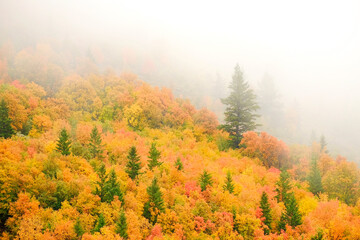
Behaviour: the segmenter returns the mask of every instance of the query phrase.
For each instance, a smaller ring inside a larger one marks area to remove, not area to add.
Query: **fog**
[[[360,1],[258,1],[130,1],[67,1],[37,0],[10,1],[0,0],[0,44],[12,42],[17,49],[35,46],[39,43],[50,43],[57,52],[66,49],[80,55],[95,50],[101,53],[102,57],[98,64],[101,71],[111,68],[118,72],[131,71],[137,74],[143,80],[155,85],[170,87],[177,96],[189,98],[199,107],[207,106],[218,114],[220,121],[222,107],[219,103],[219,97],[226,97],[226,90],[236,63],[240,64],[246,79],[258,93],[263,79],[271,79],[278,96],[279,105],[287,111],[296,111],[296,129],[291,137],[284,133],[268,131],[289,143],[310,144],[312,134],[317,141],[322,133],[326,138],[330,152],[334,156],[340,154],[360,164],[360,96],[358,92],[360,88]]]

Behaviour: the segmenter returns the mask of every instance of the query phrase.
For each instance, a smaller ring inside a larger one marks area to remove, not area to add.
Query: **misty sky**
[[[76,42],[83,44],[104,46],[115,49],[119,46],[129,46],[145,53],[156,51],[163,54],[174,62],[177,68],[186,70],[195,81],[199,75],[215,75],[219,73],[226,81],[230,81],[234,65],[239,63],[251,85],[255,87],[265,74],[270,75],[274,81],[285,105],[296,100],[300,108],[302,123],[308,135],[313,128],[318,135],[325,134],[333,151],[349,156],[355,160],[360,160],[360,81],[360,1],[313,1],[291,1],[287,0],[277,1],[260,0],[244,1],[87,1],[55,1],[51,0],[27,1],[10,1],[0,0],[0,36],[2,40],[15,40],[19,42],[35,42],[56,39]]]

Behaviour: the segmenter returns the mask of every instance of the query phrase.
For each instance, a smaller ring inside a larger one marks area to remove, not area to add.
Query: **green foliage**
[[[75,232],[78,237],[81,237],[85,232],[83,228],[79,219],[79,217],[75,223],[74,228],[74,230]]]
[[[98,218],[96,222],[96,224],[92,232],[94,233],[96,232],[100,232],[101,228],[105,226],[106,224],[105,218],[104,217],[102,213],[101,213]]]
[[[155,224],[157,221],[158,215],[162,212],[164,212],[164,203],[162,198],[162,194],[159,187],[157,182],[157,178],[154,178],[151,185],[147,188],[147,191],[149,199],[145,204],[143,210],[143,216],[149,220],[151,224]]]
[[[104,145],[103,147],[101,136],[96,126],[93,127],[90,137],[89,147],[89,151],[90,153],[92,158],[98,158],[100,159],[104,157],[102,156],[103,150]]]
[[[160,166],[163,163],[159,161],[159,159],[161,155],[160,151],[157,150],[156,146],[157,145],[153,142],[149,151],[149,154],[148,158],[150,159],[148,163],[148,166],[151,171],[154,167]]]
[[[233,182],[232,177],[229,171],[227,173],[225,185],[223,187],[224,190],[230,192],[228,193],[233,193],[234,191],[234,186]]]
[[[126,217],[124,212],[125,211],[121,210],[118,221],[117,220],[116,225],[115,232],[120,235],[123,239],[127,239],[128,238],[127,227]]]
[[[216,139],[216,143],[219,150],[220,151],[226,151],[230,148],[231,142],[224,137],[222,136],[218,136]]]
[[[263,192],[261,197],[260,204],[260,209],[262,210],[263,222],[266,226],[264,229],[264,234],[268,235],[269,234],[271,229],[272,229],[271,225],[272,221],[272,218],[270,205],[268,200],[268,196],[266,192]]]
[[[284,201],[286,210],[282,213],[278,227],[278,231],[285,230],[286,224],[287,224],[292,227],[295,227],[302,224],[302,218],[297,201],[296,201],[294,193],[289,193],[288,198],[285,202]]]
[[[283,170],[280,175],[280,179],[279,180],[276,184],[276,190],[277,194],[276,199],[277,199],[279,203],[280,201],[284,202],[288,199],[289,191],[290,191],[292,187],[290,181],[290,177],[289,173],[285,170]]]
[[[230,95],[226,98],[221,100],[224,105],[226,105],[225,116],[225,124],[221,125],[220,128],[226,130],[230,135],[232,148],[238,148],[241,141],[242,135],[244,132],[254,130],[257,126],[255,119],[259,116],[254,113],[259,107],[256,102],[256,96],[250,88],[248,83],[243,79],[243,74],[240,69],[238,63],[235,67],[234,72],[231,83],[229,87],[231,91]]]
[[[57,177],[57,175],[60,170],[60,168],[56,161],[52,158],[49,158],[43,162],[43,171],[42,171],[45,175],[47,177],[51,179],[56,179]]]
[[[318,229],[317,233],[311,237],[311,240],[323,240],[324,238],[325,237],[322,229]]]
[[[183,170],[183,164],[180,158],[181,157],[178,157],[175,163],[175,168],[179,170],[179,171]]]
[[[317,159],[314,158],[312,161],[311,166],[312,164],[311,169],[308,178],[309,185],[309,189],[314,195],[318,195],[319,193],[323,191],[322,183],[322,179],[319,167],[318,166]]]
[[[126,166],[126,173],[128,173],[129,177],[133,180],[140,174],[140,170],[141,166],[140,158],[137,153],[136,147],[134,146],[132,146],[129,151],[129,153],[127,157],[129,161],[128,162]]]
[[[57,145],[56,150],[61,153],[61,154],[65,156],[70,155],[70,151],[71,141],[69,136],[66,130],[67,129],[62,129],[62,131],[60,133],[59,138],[57,142]]]
[[[14,130],[11,125],[12,121],[9,117],[8,110],[8,108],[3,98],[0,103],[0,138],[9,138],[15,133]]]
[[[212,186],[213,182],[211,174],[209,173],[205,170],[204,170],[200,177],[199,181],[200,183],[201,191],[205,191],[206,190],[208,186]]]
[[[117,197],[118,195],[119,200],[123,202],[123,194],[120,188],[120,184],[118,183],[116,174],[113,168],[109,173],[110,174],[106,174],[106,170],[105,166],[102,162],[99,168],[98,167],[97,173],[100,179],[101,180],[96,182],[97,185],[95,190],[95,194],[99,196],[102,202],[106,202],[111,203],[116,195]]]

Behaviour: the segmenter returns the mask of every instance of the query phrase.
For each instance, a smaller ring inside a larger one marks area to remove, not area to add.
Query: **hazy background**
[[[239,63],[248,81],[257,92],[261,91],[261,82],[266,80],[278,94],[277,103],[288,118],[294,120],[296,130],[291,135],[262,127],[266,130],[290,143],[310,144],[311,139],[319,140],[321,134],[325,135],[330,151],[333,155],[341,154],[355,161],[360,162],[360,69],[360,1],[303,1],[261,1],[257,0],[247,1],[101,1],[78,0],[74,1],[65,0],[11,1],[0,0],[0,43],[12,42],[16,49],[35,47],[39,43],[49,43],[58,52],[67,51],[76,56],[97,55],[96,62],[101,71],[111,68],[118,72],[131,71],[139,75],[143,80],[155,85],[171,87],[176,95],[190,98],[198,107],[207,106],[218,114],[221,121],[223,108],[219,101],[220,96],[225,98],[235,63]]]

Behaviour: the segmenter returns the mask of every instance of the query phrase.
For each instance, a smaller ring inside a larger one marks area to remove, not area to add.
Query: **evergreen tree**
[[[85,232],[83,228],[79,219],[80,218],[78,218],[74,226],[74,230],[77,236],[80,238]]]
[[[105,219],[102,213],[101,213],[98,218],[94,229],[93,228],[93,232],[100,232],[101,228],[105,226],[106,224]]]
[[[140,171],[141,165],[140,158],[137,153],[136,147],[134,146],[132,146],[129,151],[129,153],[127,157],[129,160],[126,166],[126,173],[128,173],[129,177],[133,180],[140,174],[139,169]]]
[[[297,201],[296,201],[294,193],[290,193],[288,196],[288,199],[284,202],[285,206],[285,212],[282,213],[278,227],[279,232],[286,229],[286,224],[294,228],[295,227],[302,224],[302,218]]]
[[[118,196],[118,198],[122,203],[123,201],[123,194],[120,188],[120,185],[118,181],[117,182],[117,177],[114,169],[113,168],[107,176],[107,180],[105,184],[106,193],[105,193],[103,201],[108,203],[112,202],[115,196]]]
[[[260,204],[260,208],[261,208],[264,220],[263,221],[264,225],[268,226],[266,227],[268,228],[264,228],[264,234],[268,235],[269,234],[272,227],[271,226],[272,218],[270,205],[268,200],[268,196],[266,192],[263,192],[261,198]]]
[[[118,183],[116,174],[113,168],[109,173],[110,174],[106,174],[106,170],[105,166],[102,162],[97,172],[98,175],[100,179],[101,180],[96,182],[97,185],[95,190],[95,194],[99,196],[102,202],[106,202],[111,203],[116,195],[118,198],[122,203],[123,201],[123,194],[120,188],[120,184]]]
[[[97,170],[98,177],[100,178],[100,181],[96,181],[97,187],[96,185],[95,194],[99,196],[102,202],[106,201],[105,200],[106,190],[106,184],[107,180],[106,169],[104,163],[101,163],[100,167]]]
[[[160,191],[160,187],[159,187],[157,182],[157,178],[154,178],[151,185],[147,188],[147,194],[148,192],[149,199],[145,204],[143,210],[143,216],[148,219],[150,223],[155,224],[157,221],[158,215],[162,212],[164,212],[164,203],[162,198],[162,194]]]
[[[101,159],[103,156],[102,157],[103,149],[104,145],[103,147],[101,136],[96,126],[93,127],[95,128],[93,128],[90,136],[89,151],[91,155],[92,158],[97,158]]]
[[[232,177],[229,171],[227,173],[225,185],[223,187],[224,190],[226,191],[226,190],[230,192],[228,193],[233,193],[234,191],[234,186],[233,182]]]
[[[328,150],[326,149],[327,145],[327,143],[324,135],[321,135],[320,140],[321,151],[323,151],[324,149],[325,153],[328,153]]]
[[[285,170],[283,170],[280,175],[280,179],[279,180],[276,184],[276,189],[277,195],[276,197],[279,203],[281,200],[282,202],[286,202],[287,199],[290,191],[292,187],[290,181],[290,177],[289,173]]]
[[[205,191],[206,190],[208,186],[212,186],[213,182],[211,174],[209,173],[205,170],[204,170],[200,177],[200,183],[201,191]]]
[[[316,157],[315,159],[314,157],[312,161],[312,165],[308,178],[309,186],[309,190],[315,195],[316,195],[320,192],[323,191],[321,174],[318,165]]]
[[[128,237],[127,230],[127,226],[126,217],[124,212],[123,209],[120,213],[120,215],[118,221],[117,220],[116,225],[115,232],[120,235],[123,239],[127,239]]]
[[[0,138],[9,138],[15,133],[13,128],[11,126],[12,121],[9,117],[8,108],[4,99],[2,99],[0,103]]]
[[[225,117],[225,123],[219,127],[230,133],[231,143],[233,148],[238,148],[243,134],[244,132],[254,130],[257,126],[255,119],[259,116],[254,113],[259,107],[256,102],[256,96],[250,88],[248,83],[243,79],[243,74],[240,69],[240,67],[237,63],[232,79],[232,81],[229,87],[231,90],[230,96],[226,98],[221,100],[224,105],[226,105],[226,109],[224,113]]]
[[[175,169],[176,167],[179,171],[183,170],[183,164],[180,158],[178,157],[175,163]]]
[[[57,142],[57,145],[56,150],[61,153],[61,154],[65,156],[70,155],[71,141],[69,136],[65,128],[60,132],[59,138]]]
[[[163,163],[159,161],[159,159],[161,155],[160,151],[157,150],[155,142],[154,144],[153,142],[149,151],[149,157],[148,155],[149,161],[148,166],[151,171],[154,167],[160,166]]]

